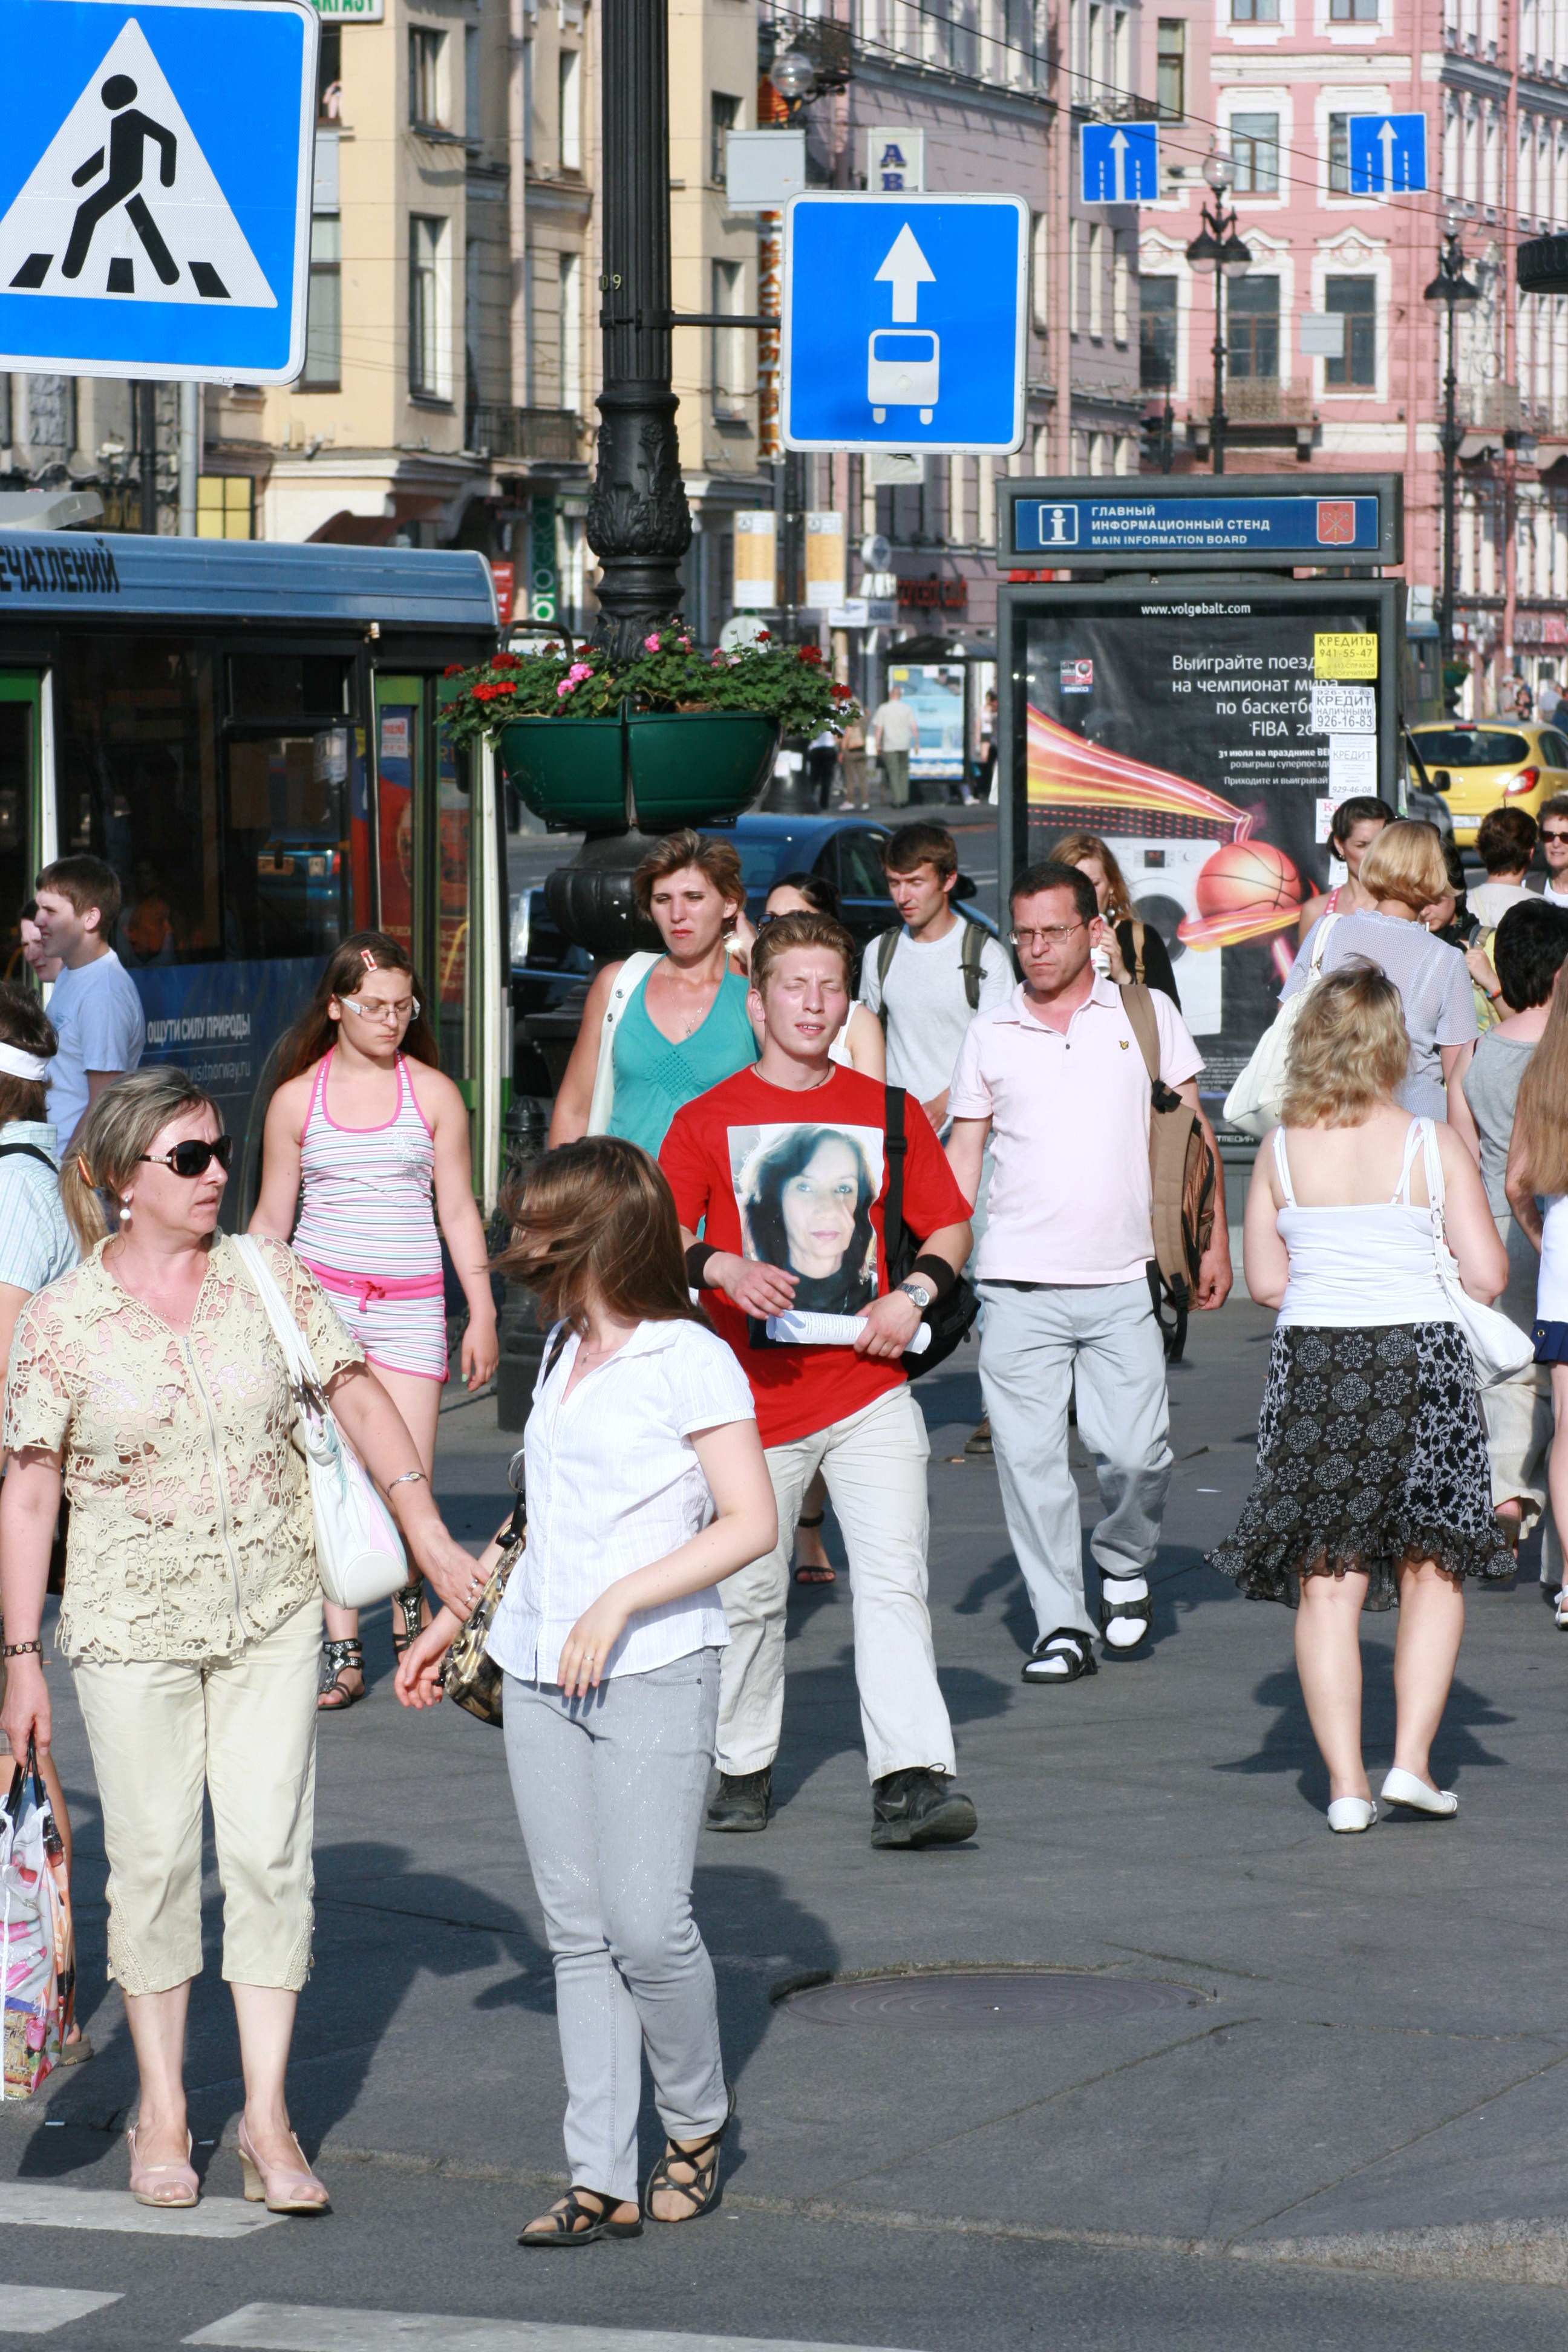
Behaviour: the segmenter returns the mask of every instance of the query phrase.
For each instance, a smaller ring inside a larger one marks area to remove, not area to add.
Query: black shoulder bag
[[[906,1089],[890,1086],[886,1088],[885,1141],[889,1168],[888,1190],[884,1208],[884,1228],[889,1290],[895,1290],[907,1278],[922,1244],[903,1219],[904,1165],[908,1150],[905,1119]],[[961,1274],[944,1296],[928,1307],[923,1318],[932,1333],[928,1349],[918,1354],[905,1353],[900,1361],[908,1378],[914,1380],[942,1365],[967,1336],[978,1316],[980,1303],[973,1286]]]

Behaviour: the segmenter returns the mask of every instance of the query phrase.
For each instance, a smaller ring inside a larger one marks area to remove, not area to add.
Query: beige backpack
[[[1170,1361],[1181,1360],[1187,1321],[1201,1260],[1212,1239],[1218,1186],[1214,1155],[1197,1114],[1160,1077],[1160,1039],[1151,993],[1146,987],[1130,983],[1121,990],[1121,1001],[1150,1076],[1152,1107],[1149,1142],[1153,1248],[1150,1279]],[[1160,1309],[1166,1304],[1173,1312],[1168,1323]]]

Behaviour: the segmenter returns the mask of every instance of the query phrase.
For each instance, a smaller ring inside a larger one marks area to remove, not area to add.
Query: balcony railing
[[[566,410],[479,404],[473,412],[472,446],[496,459],[526,459],[571,463],[581,457],[582,423],[576,413]]]
[[[1471,388],[1460,383],[1457,399],[1460,415],[1471,431],[1515,431],[1524,423],[1520,390],[1516,384],[1498,383]]]
[[[1227,378],[1225,384],[1225,406],[1227,422],[1236,425],[1310,424],[1315,414],[1312,386],[1308,379]],[[1201,416],[1212,415],[1214,404],[1212,382],[1199,386],[1196,406],[1190,413]]]

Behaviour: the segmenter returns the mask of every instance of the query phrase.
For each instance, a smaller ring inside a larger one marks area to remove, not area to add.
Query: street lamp
[[[1444,421],[1441,433],[1443,461],[1443,580],[1439,620],[1440,668],[1445,706],[1448,698],[1447,671],[1453,660],[1456,550],[1457,467],[1462,433],[1457,418],[1456,312],[1473,310],[1480,300],[1479,289],[1465,277],[1459,216],[1451,207],[1445,215],[1445,236],[1436,276],[1425,289],[1426,301],[1447,308],[1447,331]]]
[[[1212,148],[1202,166],[1204,177],[1214,195],[1214,205],[1202,207],[1200,234],[1186,247],[1186,260],[1195,275],[1215,277],[1215,335],[1212,352],[1214,373],[1211,436],[1212,473],[1218,476],[1225,471],[1224,435],[1226,421],[1224,404],[1226,346],[1224,288],[1226,278],[1242,275],[1251,265],[1252,255],[1237,233],[1238,221],[1235,209],[1227,212],[1222,199],[1235,174],[1234,159]]]
[[[810,58],[798,50],[789,49],[775,57],[767,71],[767,79],[784,104],[792,121],[798,110],[815,93],[816,81],[816,69]]]

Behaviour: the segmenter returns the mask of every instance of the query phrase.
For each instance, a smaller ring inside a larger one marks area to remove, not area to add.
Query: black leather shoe
[[[734,1775],[721,1773],[718,1788],[707,1809],[706,1824],[710,1831],[754,1833],[764,1830],[772,1809],[772,1767],[754,1773]]]
[[[873,1783],[873,1827],[870,1840],[874,1848],[918,1848],[931,1844],[960,1842],[975,1835],[977,1814],[971,1799],[956,1790],[952,1780],[928,1768],[910,1768],[887,1775]]]

